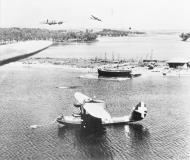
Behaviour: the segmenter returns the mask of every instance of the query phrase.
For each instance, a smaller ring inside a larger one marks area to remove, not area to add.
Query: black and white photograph
[[[0,0],[0,160],[190,160],[190,17],[190,0],[184,0]]]

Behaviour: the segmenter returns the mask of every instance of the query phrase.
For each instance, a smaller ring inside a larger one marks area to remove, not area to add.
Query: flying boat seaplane
[[[80,113],[71,115],[72,116],[65,116],[63,115],[57,118],[57,122],[62,125],[81,125],[82,128],[97,128],[106,125],[125,124],[142,120],[146,117],[147,111],[146,105],[142,102],[138,103],[133,109],[130,115],[126,116],[116,117],[111,117],[111,116],[106,110],[106,104],[104,101],[91,98],[77,91],[74,95],[77,101],[77,103],[73,105],[80,109]]]

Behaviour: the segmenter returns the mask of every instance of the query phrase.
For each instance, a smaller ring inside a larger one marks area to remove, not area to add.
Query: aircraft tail
[[[130,120],[129,118],[130,122],[132,122],[139,121],[145,118],[147,114],[147,109],[145,104],[143,103],[145,102],[139,102],[133,109],[133,110],[130,116]]]

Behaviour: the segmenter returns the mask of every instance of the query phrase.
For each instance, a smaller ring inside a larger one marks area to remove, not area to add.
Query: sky
[[[33,27],[53,29],[69,29],[92,28],[106,28],[127,29],[130,27],[135,30],[186,30],[190,29],[190,10],[189,8],[190,4],[190,0],[0,0],[0,27]],[[47,19],[60,21],[59,20],[66,22],[62,25],[49,26],[41,23]],[[94,15],[102,19],[102,22],[95,21],[90,19],[90,15]]]

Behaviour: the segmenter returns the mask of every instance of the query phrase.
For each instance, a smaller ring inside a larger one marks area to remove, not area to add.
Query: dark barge
[[[98,68],[98,76],[109,77],[127,77],[132,78],[132,71],[129,69],[104,69]]]

